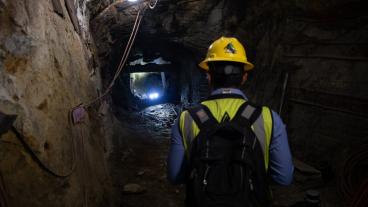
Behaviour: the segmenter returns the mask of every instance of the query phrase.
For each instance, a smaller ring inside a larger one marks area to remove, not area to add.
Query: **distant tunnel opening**
[[[160,104],[171,104],[179,108],[183,106],[188,106],[204,98],[208,93],[208,83],[205,74],[199,70],[197,64],[194,52],[180,45],[174,43],[157,41],[147,42],[141,39],[136,41],[129,58],[113,89],[112,98],[113,103],[118,110],[129,111],[140,111],[148,107]],[[121,57],[121,44],[117,44],[113,48],[110,67],[106,76],[110,78],[111,73],[119,62]]]

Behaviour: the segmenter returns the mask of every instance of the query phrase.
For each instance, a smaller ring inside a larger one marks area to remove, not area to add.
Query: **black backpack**
[[[252,129],[251,126],[257,119],[261,115],[262,109],[254,106],[255,110],[247,110],[252,112],[248,119],[243,116],[246,108],[250,104],[246,101],[239,109],[234,118],[230,121],[228,116],[219,124],[206,106],[203,105],[187,110],[200,129],[199,133],[190,146],[189,171],[188,179],[186,187],[187,194],[186,205],[192,207],[266,207],[271,206],[271,199],[264,162],[264,157],[261,146]]]

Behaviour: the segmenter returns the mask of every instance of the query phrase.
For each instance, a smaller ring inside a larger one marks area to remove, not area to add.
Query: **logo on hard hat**
[[[226,47],[223,49],[225,49],[225,53],[237,54],[235,53],[237,52],[233,44],[231,42],[229,43],[228,43]]]

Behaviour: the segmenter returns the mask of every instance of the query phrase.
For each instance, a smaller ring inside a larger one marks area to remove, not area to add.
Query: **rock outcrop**
[[[96,96],[101,84],[98,72],[94,73],[93,58],[93,44],[87,39],[89,32],[83,25],[82,19],[85,15],[76,14],[84,9],[75,7],[74,14],[69,12],[63,1],[0,0],[0,112],[18,115],[14,125],[16,132],[10,131],[0,137],[0,169],[6,190],[6,194],[9,206],[87,206],[108,206],[109,178],[105,168],[104,151],[104,144],[105,138],[101,131],[102,122],[97,116],[96,110],[92,108],[89,112],[83,124],[73,126],[69,119],[69,112],[71,108],[87,102]],[[55,173],[66,177],[58,177],[47,172],[35,161],[19,140],[19,136],[23,137],[26,143],[45,166]],[[73,17],[82,26],[79,32],[72,22]],[[69,6],[74,6],[73,1],[68,1]],[[79,1],[80,5],[86,2]]]

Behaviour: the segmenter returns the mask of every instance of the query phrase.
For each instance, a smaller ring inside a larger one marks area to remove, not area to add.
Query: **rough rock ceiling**
[[[259,1],[229,0],[186,0],[182,1],[166,0],[160,0],[155,10],[146,13],[140,35],[143,36],[154,36],[162,39],[168,42],[174,41],[199,50],[203,53],[211,41],[222,35],[235,35],[248,43],[251,47],[256,46],[257,39],[261,38],[262,34],[267,30],[266,26],[270,24],[274,27],[280,26],[281,21],[288,19],[299,19],[309,21],[322,21],[339,22],[341,20],[360,17],[365,15],[363,8],[359,6],[361,1],[343,0],[315,1],[308,1],[282,2],[265,0]],[[93,8],[92,13],[92,26],[97,42],[103,42],[102,39],[106,38],[106,34],[111,34],[111,40],[126,37],[131,27],[137,8],[136,3],[125,1],[118,1],[107,6],[111,1],[92,1],[89,8]],[[99,11],[104,8],[102,12]]]

